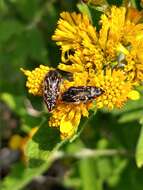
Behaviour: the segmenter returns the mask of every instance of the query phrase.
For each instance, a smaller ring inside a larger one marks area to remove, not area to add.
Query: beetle
[[[60,73],[56,70],[50,70],[46,75],[43,82],[43,98],[49,112],[51,112],[55,106],[60,92],[60,86],[62,79]]]
[[[71,87],[61,95],[61,100],[64,102],[68,103],[72,103],[79,104],[80,102],[87,103],[85,102],[93,100],[104,93],[104,90],[98,87],[94,86],[79,86],[75,87],[73,86]]]

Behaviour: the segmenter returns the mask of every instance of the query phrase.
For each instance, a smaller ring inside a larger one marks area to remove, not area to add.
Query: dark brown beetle
[[[43,95],[44,101],[47,107],[49,112],[52,111],[55,106],[60,92],[59,93],[60,87],[60,86],[62,79],[60,73],[56,70],[52,70],[48,72],[44,79]]]
[[[61,95],[61,99],[63,102],[70,103],[74,103],[78,104],[81,102],[87,103],[85,102],[92,100],[101,95],[105,92],[100,88],[93,86],[80,86],[74,87],[75,86],[71,87]]]

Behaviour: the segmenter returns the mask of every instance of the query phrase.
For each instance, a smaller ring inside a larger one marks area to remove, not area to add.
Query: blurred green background
[[[135,153],[141,125],[140,124],[143,120],[143,97],[139,100],[135,102],[130,102],[121,110],[116,110],[109,112],[105,110],[99,111],[90,120],[79,138],[71,143],[66,143],[61,149],[63,156],[59,157],[53,164],[47,165],[47,169],[42,172],[41,165],[35,166],[36,170],[31,170],[29,174],[24,171],[26,167],[17,151],[14,151],[9,148],[9,141],[14,134],[19,134],[21,137],[25,137],[33,127],[39,126],[48,115],[44,110],[43,105],[42,98],[32,96],[28,94],[25,85],[25,78],[19,68],[33,69],[41,64],[48,65],[55,67],[60,61],[60,50],[51,39],[51,37],[55,30],[59,15],[63,11],[78,11],[77,4],[81,2],[77,0],[0,0],[0,131],[1,144],[0,157],[0,166],[2,190],[16,190],[20,189],[27,190],[80,190],[143,190],[143,169],[138,169],[135,162]],[[47,131],[47,120],[43,126],[40,134],[43,139],[43,144],[49,143],[51,140]],[[97,21],[96,16],[101,14],[92,7],[89,7],[96,23]],[[109,0],[109,4],[121,5],[122,1]],[[140,10],[140,1],[133,1]],[[37,178],[34,177],[38,174]]]

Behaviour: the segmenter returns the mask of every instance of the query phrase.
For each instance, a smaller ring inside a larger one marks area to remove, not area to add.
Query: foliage
[[[20,69],[22,67],[28,69],[32,69],[42,64],[55,67],[60,60],[60,54],[59,50],[51,39],[53,33],[60,13],[64,10],[68,10],[79,11],[89,15],[97,28],[100,27],[98,21],[103,10],[99,7],[95,7],[92,3],[87,5],[78,1],[64,0],[29,0],[1,0],[0,3],[0,108],[0,120],[2,133],[1,137],[2,143],[2,149],[8,146],[10,138],[14,134],[18,134],[23,137],[28,135],[34,127],[39,128],[32,137],[28,139],[26,146],[21,150],[24,155],[24,161],[20,157],[18,161],[10,165],[10,170],[6,176],[1,180],[0,186],[1,190],[22,189],[28,190],[27,184],[51,168],[56,159],[62,161],[62,166],[68,168],[68,172],[62,176],[61,185],[67,189],[100,190],[109,189],[117,190],[119,189],[142,190],[143,184],[143,173],[142,169],[143,161],[143,88],[139,89],[141,93],[141,98],[137,101],[129,101],[122,109],[118,110],[114,109],[113,111],[104,110],[96,112],[93,108],[89,120],[84,118],[81,122],[79,132],[70,140],[61,140],[57,129],[50,128],[48,125],[49,114],[43,105],[43,101],[41,97],[34,97],[27,94],[24,85],[25,81]],[[4,116],[5,109],[12,113],[12,117],[17,121],[14,127],[10,127],[11,119],[7,122]],[[132,0],[131,3],[140,10],[142,9],[139,1]],[[111,0],[107,3],[122,5],[123,1],[117,1]],[[5,130],[11,130],[10,135],[5,136]],[[3,110],[2,105],[6,105]]]

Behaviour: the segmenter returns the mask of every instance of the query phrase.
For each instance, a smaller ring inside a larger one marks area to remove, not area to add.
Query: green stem
[[[62,151],[57,151],[55,155],[54,156],[55,161],[56,159],[69,158],[74,158],[78,159],[91,158],[107,156],[108,157],[118,155],[129,157],[134,157],[134,154],[131,152],[126,151],[128,150],[122,149],[107,149],[95,150],[84,148],[79,151],[71,154],[70,153],[66,153]]]

